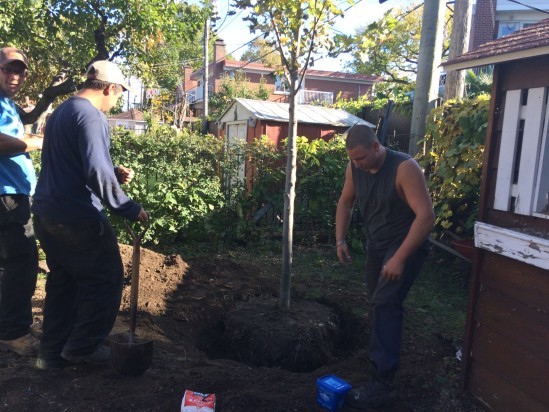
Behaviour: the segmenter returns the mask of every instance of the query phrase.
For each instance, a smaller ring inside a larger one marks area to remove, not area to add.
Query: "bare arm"
[[[435,216],[431,199],[427,189],[425,178],[419,166],[415,160],[411,159],[401,163],[397,172],[396,183],[397,189],[401,195],[415,214],[415,218],[402,244],[392,257],[387,262],[381,274],[391,279],[398,279],[402,274],[406,259],[414,253],[421,245],[429,235],[433,227],[435,220]]]
[[[346,238],[348,229],[351,221],[353,208],[355,200],[355,192],[352,177],[351,166],[349,161],[346,171],[345,181],[341,195],[337,205],[336,214],[336,250],[339,261],[343,264],[347,264],[350,260],[349,248],[346,243],[342,243]]]
[[[3,133],[0,133],[0,155],[10,155],[28,152],[42,149],[43,138],[36,135],[25,135],[32,136],[37,136],[35,137],[27,137],[20,139],[7,135]]]

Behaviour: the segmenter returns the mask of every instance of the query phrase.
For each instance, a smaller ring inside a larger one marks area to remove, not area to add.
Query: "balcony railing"
[[[333,104],[333,93],[331,92],[316,91],[310,90],[299,90],[297,97],[297,103],[300,104],[323,103],[329,104]]]
[[[329,104],[333,104],[333,93],[329,92],[308,90],[299,90],[297,97],[297,103],[300,104],[322,103]],[[191,104],[203,101],[203,87],[194,87],[186,92],[187,94],[188,102]]]

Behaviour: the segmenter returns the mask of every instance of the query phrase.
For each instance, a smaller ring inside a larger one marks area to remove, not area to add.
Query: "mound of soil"
[[[306,284],[297,277],[292,281],[292,316],[282,316],[276,309],[279,281],[279,267],[264,269],[247,262],[236,262],[227,257],[185,261],[179,256],[167,256],[142,248],[137,332],[138,338],[154,340],[153,366],[140,377],[121,376],[110,366],[76,366],[61,370],[41,371],[34,368],[34,360],[6,352],[0,352],[0,411],[178,411],[185,389],[217,394],[217,411],[269,411],[322,411],[316,403],[317,390],[316,379],[326,374],[334,374],[354,385],[368,378],[367,334],[369,329],[364,286],[333,279],[308,279]],[[392,411],[438,410],[443,396],[430,379],[448,365],[454,351],[451,341],[426,342],[407,331],[405,337],[402,365],[398,380],[400,396]],[[111,339],[124,339],[128,330],[130,275],[132,248],[121,244],[121,251],[126,269],[124,295],[119,315]],[[35,317],[41,319],[44,294],[44,281],[40,280],[34,299]],[[455,406],[454,411],[472,410],[470,398],[450,399]],[[277,329],[285,331],[290,351],[270,335]],[[312,289],[320,291],[320,297],[314,301],[305,298]],[[303,327],[306,333],[295,333],[295,326]],[[302,353],[307,351],[311,354],[305,363]],[[241,319],[253,319],[253,327]],[[251,347],[250,340],[260,345]]]

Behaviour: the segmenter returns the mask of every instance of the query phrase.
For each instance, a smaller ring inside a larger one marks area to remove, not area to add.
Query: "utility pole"
[[[438,67],[441,61],[445,7],[446,0],[425,0],[424,4],[423,21],[421,33],[420,46],[416,82],[416,87],[414,95],[411,133],[408,153],[414,157],[418,151],[418,140],[423,138],[425,134],[425,127],[427,114],[435,105],[438,94],[439,80]]]
[[[208,49],[210,33],[210,18],[208,17],[205,23],[203,41],[204,52],[203,83],[203,106],[202,133],[207,135],[208,131],[208,114],[209,110],[208,103],[209,98],[208,93],[209,62]]]
[[[472,16],[472,0],[455,0],[454,4],[453,23],[450,41],[449,56],[449,60],[468,51]],[[465,91],[465,76],[466,72],[463,70],[451,70],[446,73],[446,81],[444,91],[444,96],[445,100],[456,98],[463,98]]]

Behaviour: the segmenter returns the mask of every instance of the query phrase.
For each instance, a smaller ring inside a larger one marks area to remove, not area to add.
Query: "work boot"
[[[39,340],[29,333],[17,339],[9,340],[0,340],[0,350],[12,351],[22,356],[36,356],[38,351],[39,344]]]
[[[351,389],[346,396],[346,404],[351,407],[358,409],[365,410],[372,408],[377,408],[383,406],[388,406],[393,403],[396,398],[397,393],[393,386],[378,379],[374,380],[365,387],[360,387],[356,389]]]
[[[59,356],[52,358],[44,358],[39,355],[35,365],[38,369],[42,370],[61,369],[73,365],[73,363]]]
[[[75,363],[100,364],[105,364],[111,362],[111,351],[109,347],[105,346],[99,346],[95,351],[89,354],[85,355],[73,355],[64,351],[61,353],[61,357],[70,362]]]

